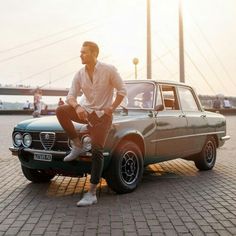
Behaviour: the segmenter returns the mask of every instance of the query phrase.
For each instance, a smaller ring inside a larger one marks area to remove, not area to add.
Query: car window
[[[169,85],[161,85],[162,94],[164,103],[164,106],[166,110],[179,110],[179,105],[177,97],[176,90],[175,86]]]
[[[142,83],[138,82],[140,83],[126,83],[127,95],[127,99],[126,97],[127,103],[127,107],[128,109],[139,108],[153,108],[154,104],[154,92],[155,94],[154,84],[150,83]]]
[[[188,88],[180,87],[178,88],[180,100],[181,106],[183,111],[199,111],[199,108],[194,97],[192,91]]]

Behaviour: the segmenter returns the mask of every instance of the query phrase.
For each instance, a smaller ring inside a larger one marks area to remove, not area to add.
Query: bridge
[[[31,86],[30,88],[26,87],[0,87],[0,95],[33,95],[35,91],[38,87],[32,88]],[[58,88],[39,88],[42,92],[43,96],[67,96],[69,88],[62,89]],[[226,109],[222,108],[220,109],[214,109],[206,107],[206,110],[216,112],[216,111],[222,114],[227,115],[235,115],[236,113],[236,108]],[[24,111],[26,110],[0,110],[0,115],[2,114],[6,115],[7,114],[16,114],[20,115],[25,114],[31,114],[33,110]],[[203,104],[203,101],[208,99],[213,100],[214,97],[215,99],[215,96],[211,97],[212,96],[199,96],[200,99]],[[231,102],[235,102],[235,97],[233,97]],[[48,112],[44,112],[42,113],[48,114]]]
[[[0,87],[0,95],[33,95],[37,87],[33,88],[32,87],[28,88],[24,87]],[[66,96],[68,92],[69,89],[68,88],[64,89],[54,88],[47,88],[41,89],[40,87],[40,89],[42,92],[43,96]]]

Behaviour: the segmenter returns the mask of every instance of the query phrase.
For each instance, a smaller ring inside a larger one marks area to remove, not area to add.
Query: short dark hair
[[[89,47],[91,51],[91,52],[95,52],[97,55],[98,57],[99,52],[99,48],[97,44],[91,41],[85,41],[82,46],[87,47]]]

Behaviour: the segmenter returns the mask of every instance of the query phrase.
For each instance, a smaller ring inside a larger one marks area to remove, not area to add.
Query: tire
[[[194,161],[197,168],[202,171],[206,170],[210,170],[214,167],[216,160],[216,143],[214,138],[212,137],[207,137],[207,139],[204,145],[202,150],[196,157]]]
[[[109,187],[114,191],[119,194],[127,193],[132,192],[136,188],[140,181],[142,177],[143,173],[143,156],[141,151],[139,147],[134,142],[130,141],[122,141],[118,146],[112,156],[111,162],[107,173],[105,178]]]
[[[48,174],[42,170],[32,169],[26,167],[22,165],[22,167],[21,165],[22,171],[24,175],[28,180],[33,182],[36,183],[45,183],[50,181],[55,175],[53,174]]]

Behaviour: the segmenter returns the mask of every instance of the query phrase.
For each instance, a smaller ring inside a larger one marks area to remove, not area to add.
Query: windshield
[[[122,106],[128,109],[138,109],[136,108],[148,109],[153,108],[154,104],[154,84],[150,83],[126,83],[127,95],[127,96],[124,100],[121,105]]]

